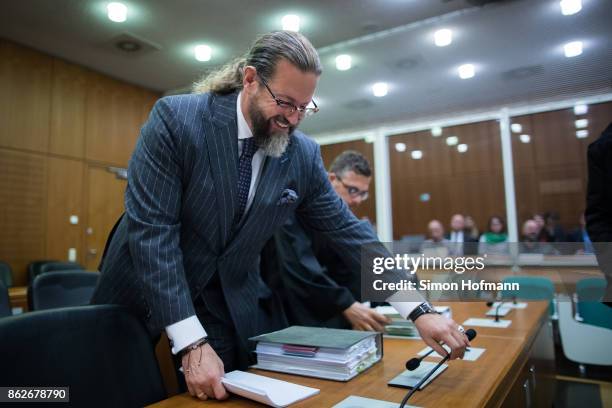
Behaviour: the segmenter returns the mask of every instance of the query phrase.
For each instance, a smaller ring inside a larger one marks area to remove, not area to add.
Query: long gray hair
[[[263,35],[257,39],[246,55],[235,59],[215,72],[208,74],[193,85],[193,93],[213,92],[220,94],[227,94],[243,89],[243,70],[245,66],[252,66],[256,68],[258,74],[266,81],[272,78],[278,60],[284,58],[303,72],[310,72],[320,75],[322,70],[318,54],[307,38],[298,33],[290,31],[275,31]]]

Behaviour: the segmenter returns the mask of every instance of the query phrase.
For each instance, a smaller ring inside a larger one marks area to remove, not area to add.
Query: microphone
[[[408,392],[400,404],[400,408],[404,408],[408,400],[420,387],[432,375],[450,358],[450,354],[447,353],[447,355],[426,375]],[[465,331],[465,335],[467,336],[470,341],[476,337],[477,333],[474,329],[469,329]],[[412,359],[407,362],[406,367],[411,360],[418,360],[418,365],[424,356],[420,359]]]
[[[495,310],[495,314],[494,319],[495,322],[499,322],[499,310],[503,303],[504,302],[500,300],[498,303],[499,303]],[[494,303],[489,301],[489,302],[486,303],[488,307],[494,306],[493,305]]]
[[[419,367],[422,360],[434,352],[433,348],[423,355],[419,357],[415,357],[411,359],[406,362],[405,366],[408,371],[413,371],[417,369]],[[465,333],[469,340],[470,340],[476,336],[476,332],[472,329],[468,329]],[[443,344],[445,343],[440,343]]]

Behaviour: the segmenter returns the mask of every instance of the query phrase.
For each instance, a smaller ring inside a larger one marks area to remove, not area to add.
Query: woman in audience
[[[480,237],[479,244],[479,254],[509,254],[507,239],[508,241],[505,222],[501,216],[493,216],[489,219],[487,232]]]

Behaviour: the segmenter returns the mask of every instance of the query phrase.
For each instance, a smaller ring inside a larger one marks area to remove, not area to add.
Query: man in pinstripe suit
[[[360,263],[360,246],[377,243],[376,236],[358,222],[329,184],[317,144],[295,129],[303,117],[318,110],[312,98],[321,70],[318,55],[307,39],[298,33],[280,31],[260,36],[247,54],[196,85],[194,94],[166,97],[157,102],[143,128],[129,164],[124,214],[111,237],[101,267],[101,278],[92,303],[125,304],[141,317],[154,338],[165,330],[172,344],[172,353],[180,354],[189,393],[201,399],[227,397],[220,379],[225,371],[248,366],[249,337],[275,327],[275,312],[270,291],[260,278],[258,266],[260,250],[276,229],[293,213],[308,227],[326,235],[336,251],[352,264]],[[453,358],[461,356],[468,342],[455,323],[433,314],[426,314],[415,322],[422,337],[440,353],[444,352],[438,341],[451,345]],[[418,309],[419,304],[396,303],[404,317]]]

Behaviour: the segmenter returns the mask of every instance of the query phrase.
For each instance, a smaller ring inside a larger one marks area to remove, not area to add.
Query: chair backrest
[[[83,266],[75,262],[49,262],[40,266],[39,272],[40,274],[50,272],[56,271],[73,270],[86,270]]]
[[[4,283],[4,284],[7,288],[12,286],[13,285],[13,281],[12,270],[9,264],[3,261],[0,261],[0,282]]]
[[[550,279],[542,277],[526,276],[511,276],[503,279],[501,283],[518,283],[520,287],[519,291],[506,290],[501,294],[506,298],[515,297],[526,300],[553,300],[555,291],[554,285]]]
[[[96,305],[32,312],[0,319],[0,342],[2,349],[2,365],[4,369],[0,371],[0,383],[4,386],[68,386],[71,406],[104,407],[139,407],[151,404],[167,397],[154,350],[153,342],[141,322],[122,306],[108,305]]]
[[[577,310],[584,323],[601,327],[612,329],[612,308],[604,305],[600,302],[606,291],[607,283],[605,279],[597,278],[587,278],[577,282],[576,287],[576,291],[578,299]]]
[[[55,262],[60,262],[57,260],[37,260],[39,261],[34,261],[28,264],[27,268],[28,272],[28,282],[31,282],[34,278],[36,276],[41,273],[40,272],[40,268],[45,264]]]
[[[12,315],[12,311],[10,306],[10,302],[8,290],[7,288],[1,280],[0,283],[0,318]]]
[[[69,270],[67,271],[58,271],[42,273],[35,278],[28,293],[32,310],[40,310],[62,307],[88,305],[99,279],[99,273],[75,270]]]

